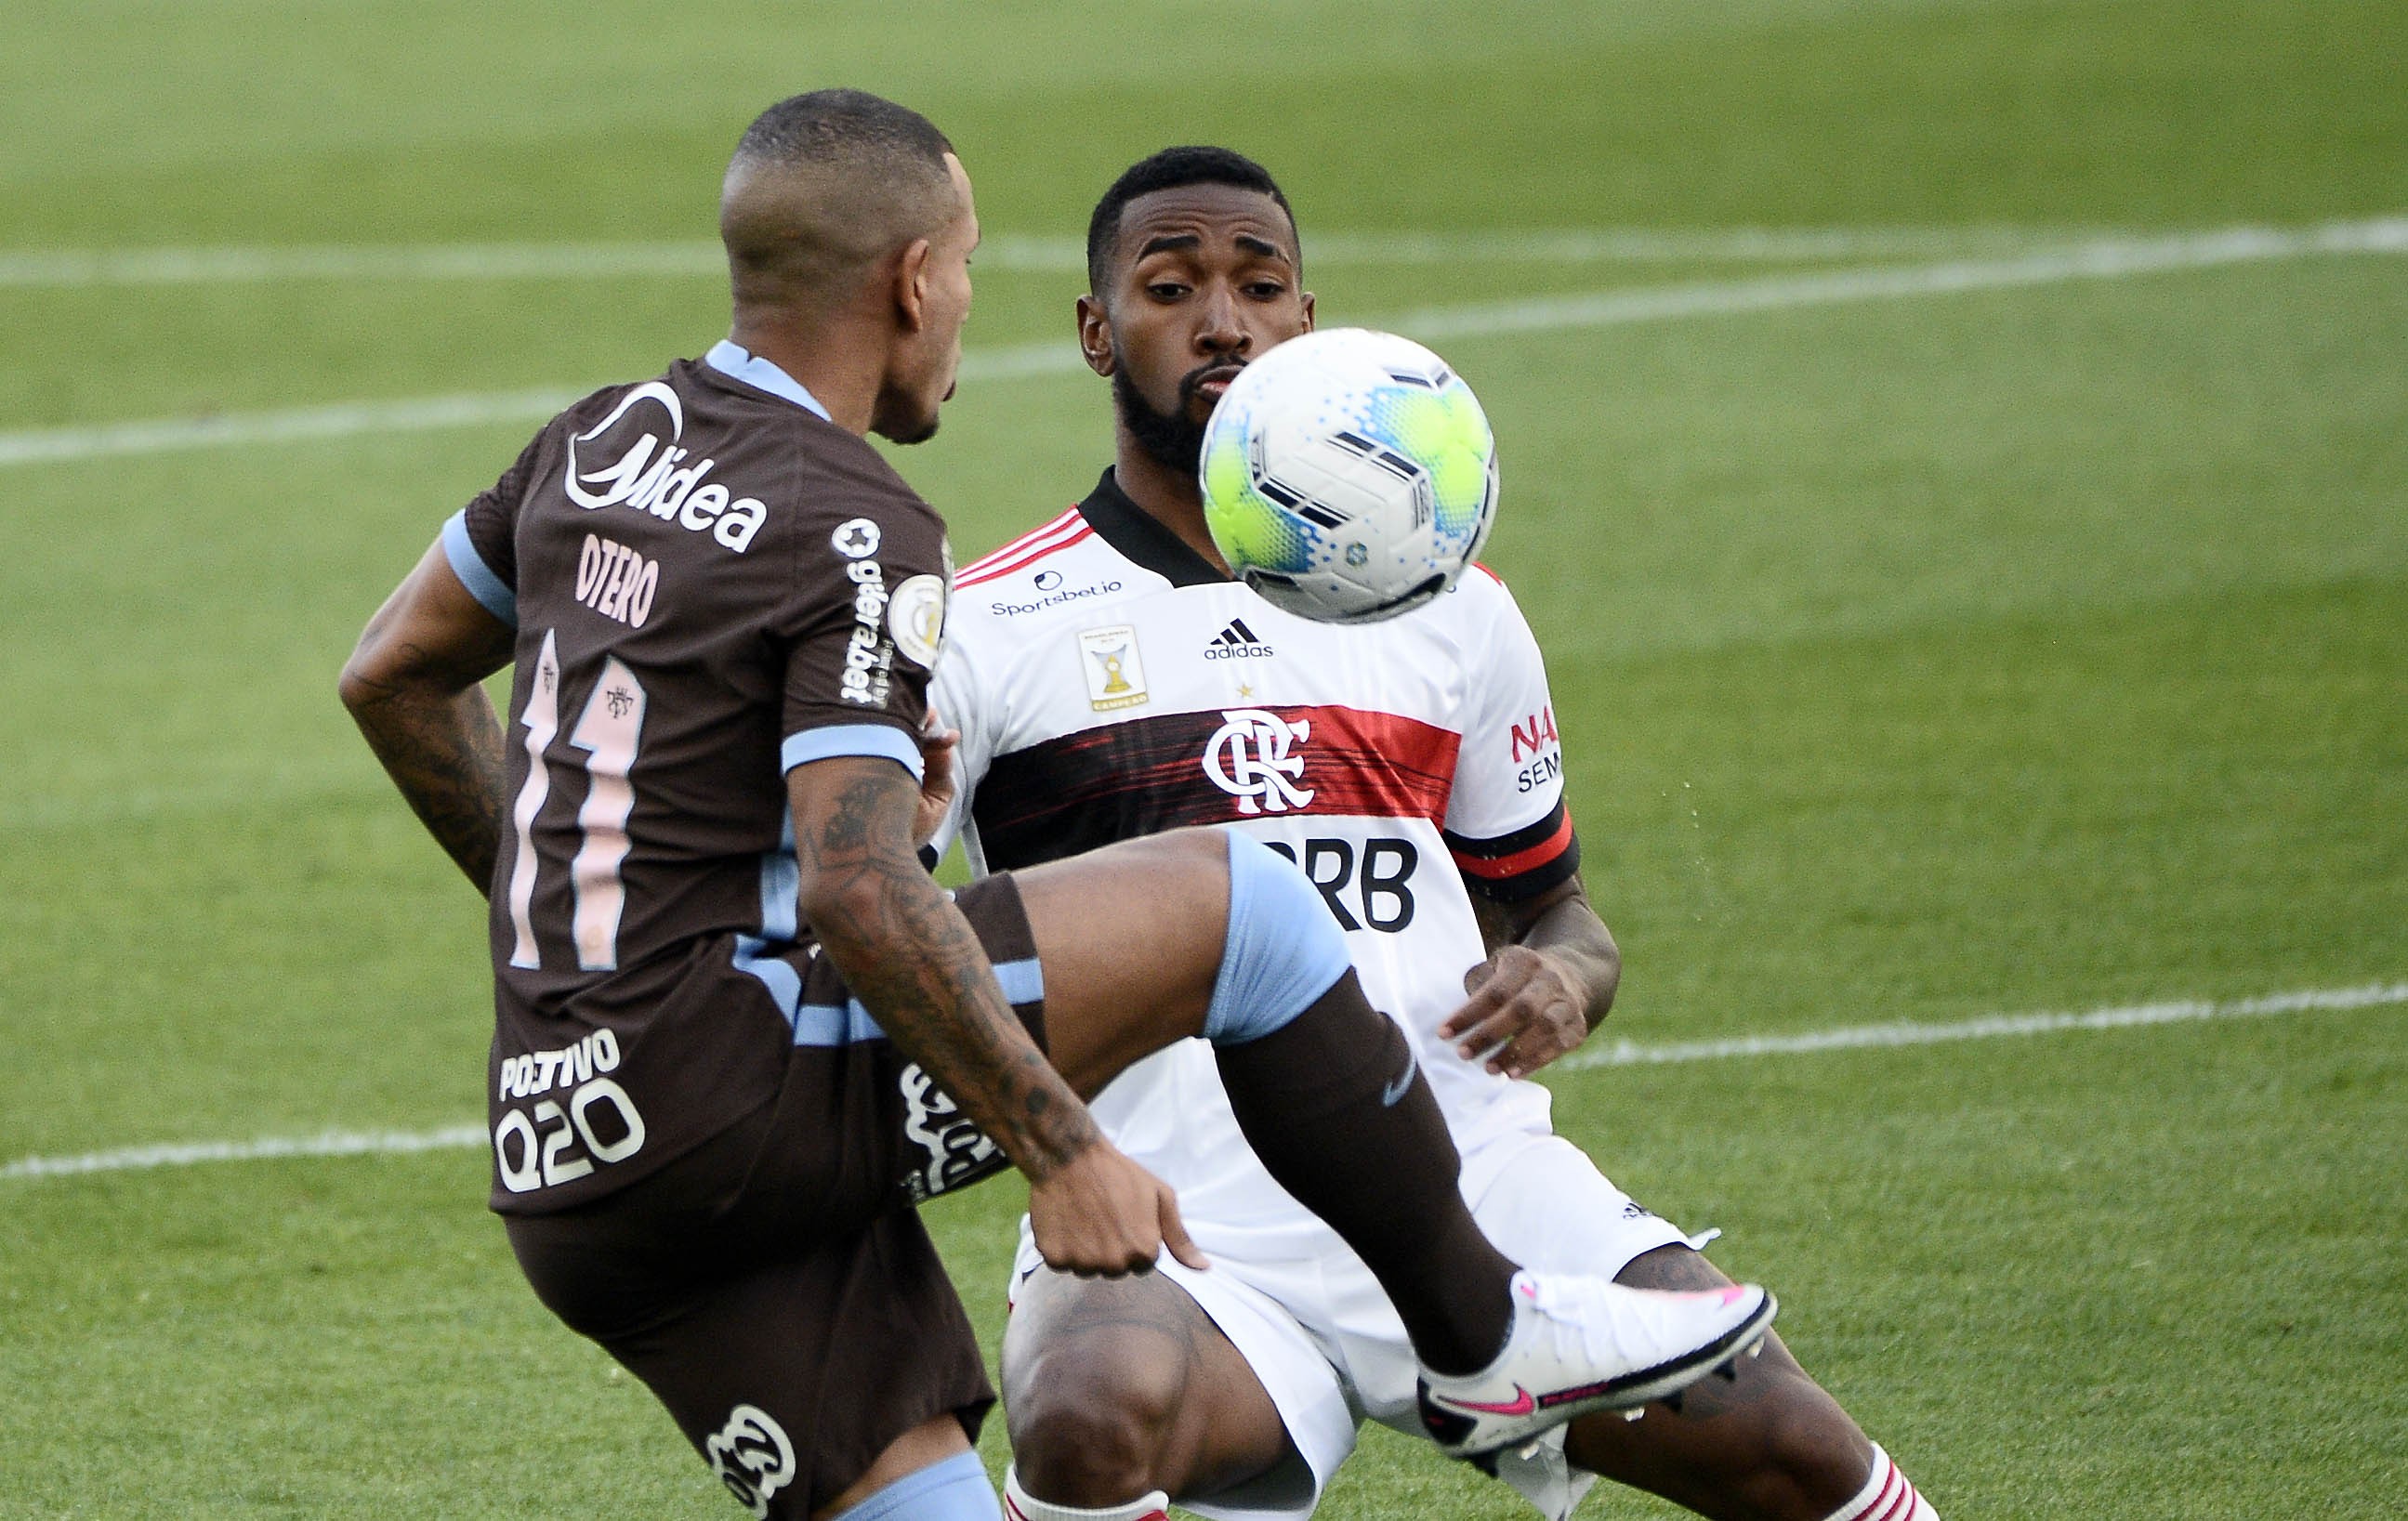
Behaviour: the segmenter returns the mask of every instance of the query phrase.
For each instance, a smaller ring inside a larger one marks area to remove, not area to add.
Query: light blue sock
[[[997,1495],[976,1452],[964,1452],[918,1471],[876,1492],[840,1514],[837,1521],[1002,1521]]]
[[[1294,863],[1246,834],[1228,829],[1229,903],[1224,957],[1203,1028],[1203,1036],[1216,1045],[1240,1045],[1268,1035],[1286,1025],[1328,991],[1352,967],[1343,936],[1321,895]]]

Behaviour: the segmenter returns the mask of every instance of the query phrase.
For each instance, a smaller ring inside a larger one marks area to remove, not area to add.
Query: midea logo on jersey
[[[1207,775],[1222,789],[1236,796],[1240,814],[1279,813],[1310,805],[1314,789],[1296,787],[1304,771],[1304,757],[1291,754],[1291,747],[1310,738],[1311,719],[1290,723],[1276,714],[1263,709],[1224,710],[1225,724],[1209,741],[1202,761]]]
[[[732,499],[728,488],[706,478],[717,461],[708,457],[690,466],[683,464],[689,451],[675,446],[682,432],[682,406],[676,391],[657,380],[633,388],[602,421],[569,441],[565,488],[571,500],[587,511],[624,504],[693,532],[709,531],[716,541],[740,554],[746,550],[767,516],[762,501],[748,497]],[[616,425],[638,405],[650,402],[667,413],[668,447],[664,448],[659,434],[647,431],[612,464],[587,472],[577,447],[588,444]]]

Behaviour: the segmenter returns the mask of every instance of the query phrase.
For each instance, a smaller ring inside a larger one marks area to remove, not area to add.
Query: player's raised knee
[[[1284,1027],[1334,986],[1351,966],[1343,937],[1318,892],[1291,860],[1235,830],[1226,832],[1228,908],[1222,964],[1204,1022],[1203,1036],[1217,1045],[1242,1045]]]
[[[1155,1464],[1167,1447],[1182,1390],[1175,1359],[1134,1355],[1140,1347],[1127,1340],[1092,1350],[1074,1343],[1051,1349],[1010,1382],[1007,1416],[1015,1469],[1029,1492],[1060,1504],[1088,1508],[1112,1505],[1159,1486]]]

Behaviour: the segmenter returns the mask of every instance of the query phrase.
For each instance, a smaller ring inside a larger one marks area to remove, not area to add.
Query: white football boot
[[[1454,1377],[1423,1370],[1417,1396],[1424,1427],[1450,1457],[1475,1458],[1526,1441],[1591,1410],[1628,1409],[1666,1398],[1760,1343],[1777,1310],[1773,1298],[1757,1285],[1678,1292],[1636,1288],[1588,1276],[1516,1273],[1512,1284],[1513,1317],[1504,1349],[1487,1370]]]

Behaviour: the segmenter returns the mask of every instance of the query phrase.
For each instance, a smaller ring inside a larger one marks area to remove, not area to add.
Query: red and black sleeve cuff
[[[1579,871],[1579,844],[1566,807],[1560,801],[1547,815],[1529,826],[1501,837],[1475,840],[1448,832],[1443,838],[1469,891],[1496,902],[1513,903],[1529,899],[1570,878]]]

